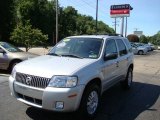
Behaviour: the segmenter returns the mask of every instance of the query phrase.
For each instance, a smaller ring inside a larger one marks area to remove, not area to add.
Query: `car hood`
[[[74,75],[77,71],[81,69],[81,68],[93,63],[94,62],[98,60],[94,59],[85,59],[87,58],[82,59],[76,58],[66,57],[52,56],[48,55],[44,55],[44,56],[37,57],[29,60],[27,60],[18,64],[17,64],[15,68],[17,72],[19,72],[32,75],[39,76],[43,77],[50,78],[54,75]]]
[[[37,55],[32,53],[26,52],[17,52],[13,53],[9,53],[15,58],[18,58],[24,60],[32,58],[39,56]]]

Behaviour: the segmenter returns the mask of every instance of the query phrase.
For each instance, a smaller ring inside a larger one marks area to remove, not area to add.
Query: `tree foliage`
[[[59,32],[60,34],[60,38],[62,38],[68,36],[74,35],[91,34],[96,34],[96,26],[95,28],[96,22],[93,18],[94,17],[79,14],[77,10],[71,6],[66,7],[68,8],[60,8],[59,20],[60,22],[59,26],[60,30]],[[98,21],[98,32],[99,34],[114,33],[114,30],[107,25],[103,22],[102,21]]]
[[[9,39],[10,32],[12,31],[13,27],[13,22],[12,24],[13,18],[12,20],[13,16],[13,0],[0,0],[0,40],[3,41],[8,41]]]
[[[42,0],[16,0],[16,5],[15,9],[16,13],[16,18],[17,23],[20,23],[20,21],[23,25],[26,20],[30,20],[30,22],[34,28],[38,28],[38,29],[42,30],[43,33],[48,34],[50,42],[48,43],[53,43],[53,41],[52,40],[56,38],[54,37],[56,32],[55,29],[56,28],[55,23],[55,18],[56,14],[55,9],[55,3],[54,1]],[[87,16],[79,14],[77,10],[74,8],[70,6],[69,6],[65,8],[59,6],[59,39],[61,39],[67,36],[85,34],[95,34],[95,26],[96,22],[95,21],[91,16]],[[115,31],[107,25],[101,21],[99,21],[98,24],[98,32],[101,33],[112,33]]]
[[[15,14],[16,19],[15,19],[17,24],[21,23],[24,24],[26,20],[29,20],[33,27],[33,28],[37,28],[41,30],[44,34],[48,34],[48,35],[51,40],[55,29],[55,7],[52,6],[55,6],[55,2],[44,0],[16,0],[15,5],[16,16]],[[52,43],[51,41],[50,43]]]
[[[156,45],[160,45],[160,30],[159,32],[151,37],[150,37],[149,41],[154,44]]]
[[[127,36],[128,40],[131,42],[139,42],[139,37],[137,35],[131,34]]]
[[[149,40],[145,35],[141,35],[143,36],[139,36],[141,37],[139,38],[141,43],[145,43],[148,44]]]
[[[43,35],[41,31],[38,29],[33,29],[31,24],[29,24],[28,20],[23,26],[21,22],[14,30],[11,34],[11,40],[12,40],[16,43],[22,45],[26,48],[26,52],[27,51],[31,48],[37,45],[40,45],[46,47],[46,41],[48,40],[48,36],[47,35]]]
[[[0,3],[0,15],[2,15],[0,20],[0,37],[4,39],[6,37],[10,38],[9,37],[9,35],[11,31],[15,31],[21,26],[26,26],[26,21],[30,21],[30,25],[31,24],[33,29],[37,29],[41,30],[42,33],[47,34],[49,39],[46,42],[52,44],[55,39],[56,27],[56,23],[55,25],[56,19],[56,12],[55,1],[47,0],[1,0]],[[96,22],[93,18],[93,17],[80,14],[76,9],[70,6],[69,6],[65,8],[59,6],[59,40],[67,36],[75,35],[88,34],[95,34],[96,32]],[[98,32],[99,34],[110,33],[114,33],[114,30],[108,26],[108,25],[101,21],[98,21]],[[16,30],[13,29],[15,28]]]

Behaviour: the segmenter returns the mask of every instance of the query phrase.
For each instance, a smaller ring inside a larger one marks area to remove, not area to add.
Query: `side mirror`
[[[2,49],[0,49],[0,53],[4,53],[3,54],[6,52]]]
[[[106,54],[104,57],[104,59],[105,61],[110,60],[116,59],[118,56],[118,54],[116,53],[108,53],[110,54]]]

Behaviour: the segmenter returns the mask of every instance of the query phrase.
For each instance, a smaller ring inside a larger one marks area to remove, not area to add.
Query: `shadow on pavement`
[[[152,109],[151,105],[152,106],[153,106],[157,100],[160,94],[160,86],[149,84],[144,83],[134,82],[131,90],[127,91],[122,90],[119,84],[111,88],[103,94],[101,101],[100,110],[95,120],[135,120],[139,114],[146,110],[149,111],[156,111],[156,109]],[[36,120],[85,120],[78,117],[76,113],[56,113],[54,112],[41,110],[33,107],[29,107],[26,111],[26,113],[31,119]]]
[[[79,115],[75,112],[69,113],[62,113],[54,112],[45,110],[37,109],[39,108],[29,107],[26,112],[27,115],[34,120],[84,120],[84,119],[77,116]]]

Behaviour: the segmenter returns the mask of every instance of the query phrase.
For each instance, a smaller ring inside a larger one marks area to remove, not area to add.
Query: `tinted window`
[[[121,39],[117,39],[116,41],[119,49],[119,52],[120,56],[126,55],[127,54],[127,50],[126,47],[124,43]]]
[[[115,40],[111,39],[112,40],[108,40],[106,44],[106,51],[105,49],[106,54],[115,53],[117,53],[117,49],[116,45]]]

